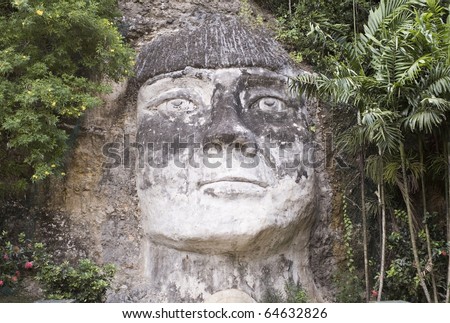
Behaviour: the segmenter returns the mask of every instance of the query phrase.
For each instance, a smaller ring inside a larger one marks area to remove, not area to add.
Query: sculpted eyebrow
[[[159,81],[165,79],[171,79],[173,80],[181,78],[187,78],[198,79],[203,81],[207,81],[208,80],[208,76],[207,74],[200,71],[193,74],[188,75],[185,71],[175,71],[177,72],[173,72],[156,76],[146,81],[142,86],[150,86]]]
[[[247,87],[264,87],[275,88],[281,90],[286,88],[287,86],[287,82],[278,78],[274,77],[270,77],[251,75],[244,75],[241,79],[242,84],[243,84]]]
[[[198,103],[202,103],[201,96],[196,91],[191,88],[180,88],[178,89],[172,89],[164,91],[153,97],[145,101],[146,107],[157,104],[161,104],[162,102],[177,98],[189,100],[192,100]]]

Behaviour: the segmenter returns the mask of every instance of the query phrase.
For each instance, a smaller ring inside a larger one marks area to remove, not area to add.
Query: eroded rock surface
[[[53,183],[45,216],[57,215],[55,223],[43,226],[48,235],[55,231],[54,239],[62,239],[61,250],[72,250],[71,256],[87,255],[99,262],[115,262],[119,270],[108,300],[126,302],[201,302],[222,291],[236,289],[257,301],[263,301],[269,292],[284,295],[286,284],[301,285],[308,293],[311,301],[330,300],[330,283],[334,262],[331,251],[335,233],[331,227],[329,213],[331,197],[324,161],[323,133],[311,131],[311,125],[320,125],[315,103],[302,100],[290,91],[288,77],[299,73],[281,47],[264,33],[242,23],[234,17],[239,9],[239,1],[193,1],[174,1],[121,2],[130,35],[140,51],[136,78],[115,86],[115,92],[106,98],[106,106],[88,112],[81,125],[65,180]],[[164,143],[172,144],[167,167],[151,167],[147,155],[140,151],[153,143],[153,163],[164,162]],[[220,167],[193,167],[189,164],[195,156],[200,163],[207,156],[218,156],[222,150],[222,163]],[[201,146],[190,154],[187,149],[174,151],[190,141]],[[286,168],[286,160],[295,166]],[[175,165],[175,159],[186,166]],[[244,164],[254,167],[235,167]],[[229,168],[227,161],[235,162]]]

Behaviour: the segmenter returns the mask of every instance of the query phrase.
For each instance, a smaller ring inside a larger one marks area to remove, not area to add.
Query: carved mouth
[[[205,185],[216,183],[227,182],[233,182],[240,183],[253,184],[259,186],[263,188],[267,188],[269,186],[267,183],[260,181],[252,179],[250,179],[242,177],[224,177],[222,178],[204,181],[199,182],[199,187],[201,187]]]
[[[223,177],[218,179],[203,181],[199,183],[199,187],[203,193],[212,197],[217,198],[237,199],[242,198],[260,198],[266,194],[266,189],[269,185],[267,183],[257,180],[247,178],[243,177]]]

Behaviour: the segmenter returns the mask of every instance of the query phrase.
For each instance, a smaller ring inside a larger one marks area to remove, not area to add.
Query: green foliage
[[[12,294],[18,288],[21,281],[24,277],[35,274],[39,269],[42,262],[46,257],[43,243],[35,243],[28,239],[27,240],[24,233],[19,234],[15,241],[8,240],[8,233],[4,230],[0,235],[0,294]]]
[[[241,19],[248,24],[254,27],[258,26],[262,26],[264,24],[263,17],[259,15],[259,14],[255,16],[252,8],[248,0],[240,0],[240,5],[239,12],[238,14]]]
[[[345,252],[346,256],[347,264],[347,269],[350,274],[354,274],[355,270],[353,250],[351,244],[353,237],[353,225],[351,220],[347,212],[347,204],[346,197],[344,194],[343,199],[343,210],[342,215],[343,213],[344,232],[343,236]]]
[[[388,266],[386,272],[386,277],[384,283],[384,291],[383,295],[385,300],[403,300],[411,302],[422,302],[426,301],[419,285],[419,281],[414,263],[413,255],[408,244],[407,213],[403,210],[395,210],[394,214],[398,229],[391,232],[387,239],[388,259]],[[438,289],[438,293],[442,298],[445,294],[446,286],[446,267],[448,260],[448,246],[445,241],[445,235],[442,229],[435,225],[431,225],[430,229],[432,237],[432,260]],[[430,278],[431,263],[428,257],[426,247],[426,237],[424,231],[420,230],[418,235],[420,244],[419,253],[421,264],[426,281],[430,284]],[[438,218],[438,214],[429,215],[430,224]]]
[[[349,275],[345,270],[339,269],[338,270],[334,277],[334,283],[336,287],[336,302],[341,303],[358,303],[363,302],[364,298],[364,293],[363,280],[354,275]]]
[[[24,188],[30,180],[35,181],[43,179],[52,174],[61,175],[64,155],[66,151],[68,134],[64,128],[65,124],[74,124],[84,111],[102,104],[98,94],[108,92],[109,88],[100,82],[105,79],[119,80],[123,77],[131,75],[134,57],[134,53],[124,42],[116,27],[117,6],[114,0],[72,0],[66,1],[44,0],[18,0],[12,1],[0,0],[0,31],[0,117],[0,193]]]
[[[288,0],[284,1],[276,0],[254,0],[255,3],[262,8],[266,10],[267,10],[273,14],[277,14],[284,11],[288,10],[288,4],[289,4]]]
[[[332,102],[351,105],[358,109],[361,114],[372,115],[367,125],[377,126],[372,132],[380,137],[369,136],[374,143],[379,145],[388,139],[398,142],[399,134],[395,127],[401,126],[409,130],[429,132],[442,124],[450,110],[448,77],[449,67],[447,54],[449,49],[448,34],[449,25],[443,22],[443,8],[437,10],[440,14],[433,14],[430,8],[425,7],[425,1],[410,2],[402,0],[395,7],[391,1],[387,7],[382,0],[380,7],[370,12],[369,18],[363,34],[359,34],[355,41],[346,43],[320,28],[313,30],[317,37],[329,39],[342,51],[344,59],[334,62],[333,77],[327,75],[307,74],[301,75],[298,80],[306,95],[317,95]],[[395,142],[390,143],[384,142],[390,148],[395,147]]]
[[[311,30],[311,35],[338,48],[341,55],[331,57],[332,73],[304,73],[297,77],[297,85],[300,91],[308,96],[314,96],[333,103],[339,107],[343,106],[353,111],[354,124],[345,129],[340,143],[346,152],[360,153],[368,161],[366,170],[376,185],[383,182],[389,190],[397,189],[397,195],[403,198],[403,204],[399,207],[408,209],[408,233],[402,238],[410,241],[410,253],[392,261],[387,273],[388,277],[395,277],[404,284],[397,290],[406,292],[409,287],[416,289],[418,279],[427,300],[431,300],[428,290],[428,276],[416,273],[428,267],[426,247],[427,242],[414,229],[418,216],[415,210],[419,206],[412,198],[419,188],[418,181],[426,181],[426,171],[439,171],[440,182],[445,177],[441,161],[446,159],[441,148],[447,139],[442,134],[447,132],[450,113],[450,85],[448,77],[450,70],[450,22],[448,1],[404,0],[387,1],[382,0],[377,8],[371,10],[363,31],[352,39],[345,39],[317,23]],[[417,161],[418,137],[431,145],[425,146],[424,153],[431,156],[442,155],[429,163],[433,167],[427,168],[421,161]],[[393,287],[389,290],[394,295],[400,296]],[[415,300],[424,300],[419,293]]]
[[[348,206],[345,194],[343,197],[343,211],[342,209],[344,228],[343,239],[344,245],[343,243],[346,258],[345,259],[345,267],[339,268],[337,273],[334,278],[334,281],[337,289],[336,298],[337,302],[362,302],[362,290],[361,279],[358,277],[354,260],[354,253],[352,243],[354,236],[353,224],[348,214]]]
[[[98,266],[87,259],[81,259],[76,267],[72,267],[68,262],[64,262],[60,265],[49,262],[43,265],[39,273],[38,278],[45,286],[45,293],[49,299],[74,299],[79,302],[103,302],[108,287],[109,287],[115,273],[115,268],[112,264],[107,264],[103,266]]]
[[[308,296],[304,288],[300,284],[296,284],[292,281],[288,281],[285,285],[284,293],[281,291],[273,289],[269,289],[265,291],[264,296],[263,294],[262,302],[267,303],[308,303]]]
[[[115,274],[115,267],[110,264],[99,266],[87,259],[81,259],[76,267],[71,267],[67,261],[60,264],[55,263],[52,259],[43,243],[34,242],[26,238],[25,234],[21,233],[15,240],[9,240],[7,232],[3,231],[0,235],[0,294],[6,295],[10,295],[18,291],[20,287],[20,283],[24,277],[31,276],[36,277],[44,286],[46,296],[50,299],[74,299],[79,302],[100,302],[104,301],[105,294]]]
[[[249,21],[251,18],[253,14],[253,11],[250,5],[248,0],[240,0],[239,16],[243,19],[247,21]]]
[[[300,0],[296,1],[292,1],[292,14],[288,10],[288,0],[278,5],[276,10],[279,14],[277,19],[279,24],[278,38],[287,45],[290,50],[297,53],[307,62],[313,65],[320,70],[326,70],[332,63],[334,56],[339,57],[340,55],[339,46],[331,40],[339,39],[342,42],[352,38],[353,22],[354,22],[353,11],[353,6],[354,2],[350,0],[335,2],[323,0],[315,1]],[[362,25],[368,14],[368,9],[375,3],[365,0],[355,2],[356,26],[358,30],[362,30]],[[319,34],[314,32],[318,27],[326,34],[332,35],[332,39],[322,38]],[[264,7],[269,8],[274,11],[274,4],[269,1],[260,1]]]
[[[305,290],[301,285],[290,282],[291,283],[286,283],[285,287],[286,297],[286,301],[284,302],[291,303],[308,303],[309,299],[307,294]]]

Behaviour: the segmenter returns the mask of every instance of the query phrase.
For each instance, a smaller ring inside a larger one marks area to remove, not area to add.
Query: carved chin
[[[297,228],[290,227],[284,228],[273,226],[254,231],[256,232],[235,232],[231,229],[229,232],[217,233],[209,236],[201,235],[188,235],[181,237],[167,236],[160,232],[149,233],[150,240],[159,245],[164,245],[174,249],[205,254],[235,254],[252,256],[268,254],[272,254],[291,242],[295,234],[299,234]],[[309,234],[305,232],[302,240],[306,243],[309,238]]]
[[[180,250],[210,254],[247,254],[251,255],[270,254],[276,252],[294,241],[298,250],[305,248],[308,242],[310,229],[315,216],[315,198],[313,181],[299,185],[288,185],[281,183],[275,187],[265,187],[252,183],[229,183],[225,181],[220,183],[207,184],[189,194],[170,194],[154,187],[146,190],[138,190],[145,234],[149,240],[157,244]]]

